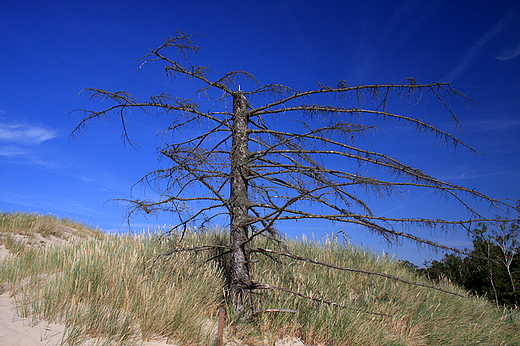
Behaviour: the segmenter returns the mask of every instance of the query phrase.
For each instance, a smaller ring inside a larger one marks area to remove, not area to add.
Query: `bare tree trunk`
[[[501,236],[494,236],[497,244],[501,250],[503,257],[503,263],[506,268],[512,287],[513,292],[513,296],[515,307],[518,307],[518,302],[517,298],[516,289],[513,276],[511,272],[511,267],[514,257],[516,253],[515,248],[517,234],[516,234],[514,226],[508,231],[506,231],[506,226],[504,223],[500,225]],[[512,243],[508,247],[508,239],[512,239]]]
[[[249,271],[249,263],[250,247],[247,242],[248,236],[248,226],[245,225],[248,220],[249,199],[248,194],[249,164],[248,133],[248,123],[247,102],[244,96],[241,92],[237,92],[233,97],[233,125],[231,159],[230,204],[232,210],[231,214],[230,229],[230,244],[231,250],[229,264],[229,273],[230,285],[229,289],[235,312],[241,320],[246,320],[250,317],[252,309],[251,287],[251,283]]]
[[[490,261],[488,261],[489,270],[490,274],[490,280],[493,290],[495,297],[495,303],[497,307],[498,309],[499,307],[499,302],[497,293],[494,282],[492,268],[492,262]],[[488,258],[491,258],[490,247],[490,241],[488,237],[487,241],[488,249]]]
[[[512,262],[508,262],[506,265],[506,268],[511,282],[513,293],[514,303],[516,308],[518,308],[518,302],[517,297],[516,288],[512,274],[510,269],[511,263]]]

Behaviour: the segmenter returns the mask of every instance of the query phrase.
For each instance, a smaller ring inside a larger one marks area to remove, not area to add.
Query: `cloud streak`
[[[520,55],[520,43],[516,48],[505,52],[502,54],[496,57],[496,59],[501,60],[509,60],[515,58]]]
[[[508,130],[517,130],[518,127],[520,127],[520,119],[487,119],[485,120],[471,120],[465,122],[465,127],[472,127],[476,130],[489,132],[487,131]]]
[[[480,52],[488,42],[495,38],[495,36],[501,32],[513,19],[513,18],[516,13],[515,11],[510,11],[475,43],[469,48],[465,55],[460,64],[455,67],[444,79],[451,82],[457,78],[473,65],[475,58]]]
[[[43,142],[57,137],[57,132],[40,126],[35,126],[19,124],[0,124],[0,141],[14,142],[18,143],[29,144],[39,144]]]
[[[0,157],[5,161],[13,163],[33,164],[41,167],[50,168],[59,168],[61,165],[43,158],[38,154],[41,143],[57,137],[57,131],[40,126],[29,125],[25,124],[18,124],[0,123]]]
[[[0,147],[0,157],[11,157],[20,156],[24,156],[28,153],[24,150],[16,147],[11,146],[8,146],[4,147]]]

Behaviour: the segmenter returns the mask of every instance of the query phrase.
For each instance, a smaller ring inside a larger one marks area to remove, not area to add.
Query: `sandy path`
[[[0,345],[26,346],[35,345],[60,345],[64,330],[64,326],[51,323],[41,322],[36,325],[31,327],[31,320],[27,318],[19,318],[14,308],[13,303],[7,292],[0,295]]]

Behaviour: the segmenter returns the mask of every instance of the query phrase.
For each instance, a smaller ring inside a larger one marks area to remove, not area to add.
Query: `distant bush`
[[[520,261],[519,226],[516,222],[509,225],[503,224],[497,229],[489,231],[486,225],[481,225],[473,231],[473,250],[468,251],[472,256],[463,257],[447,253],[440,261],[425,262],[426,268],[418,270],[423,275],[436,282],[445,279],[462,286],[477,295],[486,297],[498,305],[506,305],[516,309],[520,300]]]

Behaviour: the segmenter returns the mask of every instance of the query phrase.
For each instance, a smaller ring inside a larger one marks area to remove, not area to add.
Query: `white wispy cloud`
[[[498,22],[476,42],[469,48],[461,62],[444,78],[448,81],[451,82],[457,78],[473,65],[476,56],[477,56],[487,43],[494,39],[513,19],[516,13],[515,11],[510,11]]]
[[[57,132],[51,129],[45,128],[41,126],[37,126],[21,124],[0,124],[0,141],[14,142],[18,143],[27,144],[39,144],[43,142],[57,137]]]
[[[0,123],[0,156],[6,160],[15,162],[32,164],[47,168],[56,168],[61,167],[56,162],[50,161],[40,155],[39,145],[43,142],[50,140],[58,136],[57,131],[40,126],[24,124]]]
[[[82,175],[81,177],[80,175],[80,179],[81,181],[89,183],[94,182],[94,179],[93,178]]]
[[[518,44],[518,46],[516,48],[509,50],[506,51],[500,55],[496,57],[496,59],[501,60],[509,60],[515,58],[520,55],[520,44]]]
[[[471,127],[473,131],[477,130],[478,131],[489,131],[506,130],[517,129],[520,125],[520,119],[487,119],[485,120],[473,120],[465,121],[464,125],[467,128]]]
[[[28,151],[26,149],[15,146],[0,146],[0,158],[2,158],[4,162],[9,162],[13,163],[15,162],[23,164],[31,164],[39,166],[45,168],[63,168],[63,165],[57,162],[43,158],[40,154],[36,153],[32,149]]]
[[[0,147],[0,156],[7,157],[23,156],[27,154],[28,153],[24,150],[17,147],[9,146],[4,146]]]
[[[503,176],[507,175],[510,172],[506,171],[493,171],[495,172],[488,173],[484,173],[480,174],[476,173],[477,172],[471,173],[463,172],[459,174],[447,175],[438,177],[439,179],[440,180],[450,182],[459,181],[463,180],[466,181],[472,179],[478,179],[490,177]]]
[[[444,239],[440,238],[442,239],[433,240],[441,244],[447,246],[456,248],[461,249],[466,248],[470,248],[473,246],[473,242],[469,239],[466,240],[462,239]]]

